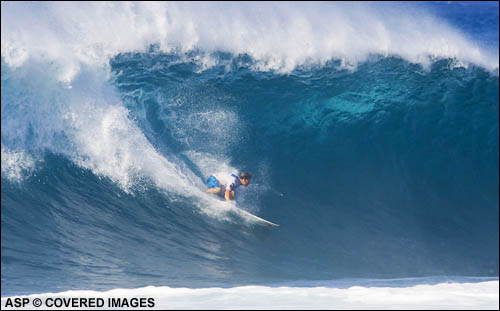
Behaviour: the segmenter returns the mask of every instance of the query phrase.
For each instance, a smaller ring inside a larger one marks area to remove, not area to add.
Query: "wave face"
[[[351,278],[395,278],[454,275],[484,277],[499,276],[499,158],[498,3],[398,4],[390,8],[374,4],[220,4],[62,3],[2,3],[2,62],[1,127],[2,148],[1,227],[2,296],[83,289],[98,290],[149,286],[227,286]],[[204,193],[203,179],[219,170],[249,170],[255,175],[249,188],[239,190],[235,202],[230,205]],[[282,225],[271,229],[230,213],[235,206]]]

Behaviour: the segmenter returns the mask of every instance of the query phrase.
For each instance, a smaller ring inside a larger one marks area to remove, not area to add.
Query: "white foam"
[[[199,191],[184,173],[180,172],[179,166],[158,153],[129,115],[129,111],[125,108],[113,87],[109,85],[107,73],[98,69],[83,66],[75,77],[70,89],[56,80],[54,72],[58,69],[40,62],[11,71],[4,71],[10,83],[2,97],[2,140],[10,145],[19,146],[19,149],[36,153],[46,151],[62,154],[81,166],[90,169],[97,175],[107,177],[121,186],[123,190],[128,191],[142,178],[148,178],[160,188],[175,193],[191,193]],[[14,159],[21,160],[26,158],[5,153],[5,161]],[[18,172],[13,165],[6,166],[14,176]],[[2,163],[4,163],[4,150],[2,146]],[[32,165],[33,162],[23,161]]]
[[[35,169],[35,163],[36,161],[34,157],[22,151],[14,151],[8,150],[2,143],[1,148],[1,167],[2,177],[6,178],[12,182],[21,182],[26,176],[30,176]]]
[[[104,309],[109,309],[107,298],[154,298],[154,307],[146,309],[293,309],[297,310],[306,309],[392,309],[396,310],[407,309],[466,309],[471,310],[499,308],[499,281],[495,280],[476,283],[457,283],[449,282],[432,285],[416,285],[405,287],[367,287],[354,285],[346,288],[324,287],[289,287],[247,286],[228,288],[204,288],[200,289],[182,288],[174,288],[165,286],[157,287],[152,286],[134,289],[116,289],[104,292],[90,291],[69,291],[55,294],[51,293],[15,297],[28,297],[32,302],[36,297],[44,301],[48,298],[69,297],[83,298],[87,297],[104,298]],[[2,309],[11,309],[4,307],[8,297],[3,297],[2,302]],[[34,309],[31,303],[23,309]],[[50,309],[42,305],[41,309]]]
[[[121,52],[143,51],[151,44],[157,44],[162,52],[183,52],[197,50],[208,53],[222,51],[234,54],[247,54],[256,60],[255,69],[288,72],[301,65],[322,64],[331,59],[341,59],[345,66],[355,66],[358,62],[366,60],[369,54],[394,55],[425,65],[434,57],[456,58],[465,63],[474,63],[489,69],[498,68],[498,51],[486,51],[454,28],[425,11],[410,5],[400,6],[390,4],[362,3],[212,3],[120,2],[45,2],[29,3],[2,2],[2,44],[1,55],[9,66],[19,66],[31,58],[41,58],[61,64],[59,75],[61,81],[70,81],[78,71],[81,64],[95,64],[105,67],[110,58]],[[195,59],[202,64],[201,70],[215,65],[214,59],[202,54]]]

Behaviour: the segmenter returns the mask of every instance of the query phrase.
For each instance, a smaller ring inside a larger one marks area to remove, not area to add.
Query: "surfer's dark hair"
[[[252,176],[250,173],[246,172],[242,172],[239,174],[239,178],[244,179],[250,180]]]

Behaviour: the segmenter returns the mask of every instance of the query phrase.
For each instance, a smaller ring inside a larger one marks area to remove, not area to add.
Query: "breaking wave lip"
[[[59,80],[69,84],[84,64],[108,66],[109,59],[120,53],[147,50],[149,46],[156,45],[162,52],[183,54],[190,51],[203,51],[196,58],[203,69],[209,68],[218,62],[211,54],[220,51],[236,55],[248,55],[256,61],[252,69],[288,73],[299,66],[313,64],[321,65],[333,59],[339,59],[346,68],[355,68],[358,63],[367,60],[371,55],[398,56],[410,61],[427,66],[436,58],[452,58],[463,64],[472,63],[493,71],[498,69],[498,51],[490,51],[481,47],[462,33],[429,11],[410,5],[397,5],[366,3],[268,3],[264,5],[253,3],[153,3],[133,2],[77,3],[2,3],[2,57],[9,66],[18,67],[31,58],[40,58],[59,63]]]

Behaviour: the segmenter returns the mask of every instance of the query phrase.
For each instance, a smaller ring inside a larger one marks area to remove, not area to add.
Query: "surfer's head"
[[[251,174],[246,172],[243,172],[239,174],[239,179],[241,184],[245,186],[245,187],[249,185],[251,180],[252,175]]]

